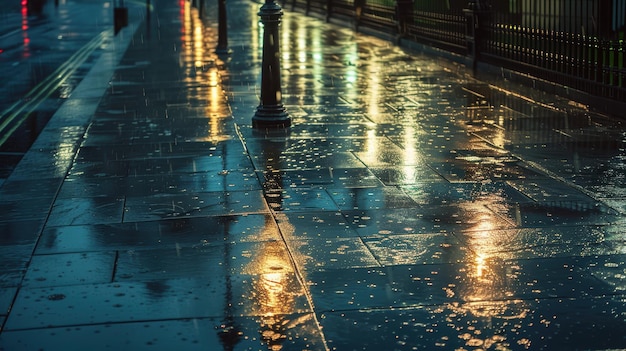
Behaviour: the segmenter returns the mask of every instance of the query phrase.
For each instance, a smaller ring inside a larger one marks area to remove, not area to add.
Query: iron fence
[[[353,18],[356,27],[365,26],[471,57],[476,61],[481,61],[520,71],[591,94],[626,102],[626,40],[625,36],[626,0],[404,0],[292,0],[292,7],[299,7],[325,15],[328,19],[336,17]]]

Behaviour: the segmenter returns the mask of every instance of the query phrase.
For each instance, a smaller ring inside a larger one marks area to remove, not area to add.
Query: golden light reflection
[[[357,68],[358,62],[358,44],[355,42],[350,42],[349,46],[345,48],[345,54],[343,60],[345,70],[343,74],[343,80],[345,80],[345,92],[347,100],[352,101],[357,101],[362,96],[357,83],[358,79],[358,72]]]
[[[491,141],[495,147],[502,148],[506,146],[507,139],[506,138],[506,132],[505,127],[506,116],[504,115],[504,111],[500,108],[500,114],[495,118],[497,118],[494,123],[493,133],[491,137]]]
[[[477,301],[491,298],[495,292],[494,289],[501,289],[497,282],[502,281],[503,277],[497,277],[491,265],[492,261],[492,255],[500,249],[491,237],[490,233],[497,228],[498,223],[495,222],[495,215],[484,211],[485,208],[484,203],[466,202],[460,204],[461,212],[474,217],[467,220],[475,224],[467,234],[468,247],[473,253],[473,257],[467,270],[467,283],[464,287],[464,294],[463,299],[471,301]]]
[[[376,130],[368,130],[366,133],[366,137],[364,143],[364,155],[362,160],[365,164],[369,165],[376,164],[380,155],[379,141],[376,135]]]
[[[366,75],[368,78],[367,87],[368,87],[365,99],[367,100],[366,103],[368,107],[367,112],[370,118],[374,121],[379,121],[380,117],[380,111],[379,106],[381,98],[381,81],[380,72],[384,71],[382,65],[378,60],[374,59],[369,61],[370,63]]]
[[[282,344],[286,339],[289,326],[289,315],[293,314],[296,307],[296,296],[300,292],[299,283],[296,281],[292,263],[283,241],[269,241],[260,243],[260,247],[254,250],[250,263],[246,265],[243,273],[253,276],[251,290],[248,294],[251,300],[251,314],[259,316],[260,332],[263,342],[267,345],[268,349],[277,351],[283,348]],[[271,236],[278,228],[273,224],[273,217],[268,217],[264,231],[272,232],[261,234],[262,237]]]
[[[308,40],[308,32],[306,26],[298,26],[296,34],[296,54],[300,69],[306,69],[307,58],[310,50]]]
[[[71,165],[74,159],[75,153],[75,145],[72,143],[63,142],[59,142],[52,156],[54,160],[54,164],[57,172],[54,176],[65,176],[67,171],[68,165]]]
[[[410,123],[405,127],[406,131],[404,137],[402,147],[404,151],[403,154],[403,159],[404,165],[415,165],[419,157],[419,153],[417,147],[418,139],[417,141],[416,135],[417,131],[414,123]],[[417,168],[410,166],[408,167],[402,167],[403,179],[409,179],[407,180],[417,179]]]
[[[525,336],[517,334],[520,340],[508,340],[506,328],[515,328],[515,321],[522,322],[530,312],[526,302],[519,300],[505,300],[510,296],[515,296],[511,288],[510,280],[515,278],[497,254],[502,251],[501,243],[495,236],[499,223],[495,214],[490,214],[482,210],[489,203],[503,201],[497,194],[477,201],[460,203],[459,207],[462,213],[467,214],[468,218],[462,221],[475,223],[471,230],[464,233],[470,254],[467,261],[467,265],[461,269],[459,282],[454,291],[459,295],[454,297],[467,302],[451,304],[445,307],[451,311],[447,312],[451,316],[448,321],[453,324],[459,322],[456,328],[459,334],[458,338],[465,341],[467,346],[472,347],[493,348],[506,350],[509,345],[517,345]],[[489,326],[482,329],[478,326]]]
[[[204,114],[208,120],[208,129],[205,136],[199,135],[197,141],[205,141],[218,142],[230,139],[229,134],[224,131],[224,119],[230,117],[230,111],[227,106],[226,96],[221,84],[220,69],[222,62],[216,53],[206,48],[216,46],[217,35],[211,27],[205,26],[196,10],[191,7],[188,1],[180,0],[181,37],[182,45],[180,49],[180,64],[185,70],[184,82],[197,87],[196,91],[202,96],[206,92],[205,100],[207,104]]]
[[[283,242],[275,241],[261,242],[261,247],[253,253],[253,257],[251,261],[244,269],[244,274],[248,274],[256,276],[253,294],[255,301],[252,313],[260,316],[292,313],[294,305],[294,296],[289,290],[291,284],[293,284],[290,277],[293,276],[293,270],[290,259]]]

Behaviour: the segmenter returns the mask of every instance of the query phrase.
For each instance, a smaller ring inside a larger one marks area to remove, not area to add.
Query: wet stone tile
[[[405,208],[416,207],[417,205],[402,189],[395,187],[378,187],[376,188],[363,188],[341,189],[331,189],[329,192],[334,201],[338,204],[340,210],[355,210],[357,209],[364,210],[399,208]]]
[[[14,200],[6,200],[0,199],[0,223],[27,221],[33,221],[40,222],[48,216],[54,198],[52,197],[40,198],[26,198],[18,199],[16,196]]]
[[[307,272],[306,277],[317,312],[366,309],[393,308],[427,305],[449,301],[458,301],[459,297],[452,295],[450,290],[455,288],[457,283],[458,267],[453,265],[438,265],[436,266],[392,266],[380,268],[331,269]]]
[[[484,185],[476,183],[451,183],[441,178],[437,180],[422,182],[401,187],[418,205],[443,205],[450,204],[477,199],[481,194],[485,193],[488,189],[482,190]]]
[[[72,164],[74,153],[74,146],[57,149],[35,151],[31,149],[23,158],[11,174],[11,180],[33,180],[54,178],[59,179],[65,177],[68,170]]]
[[[526,227],[572,226],[594,224],[601,225],[613,223],[619,216],[609,208],[604,207],[595,201],[583,202],[556,201],[554,202],[529,202],[513,204],[509,204],[497,207],[493,206],[488,206],[503,216],[512,219],[519,225]]]
[[[446,232],[452,228],[443,227],[439,224],[423,218],[423,216],[414,209],[387,209],[385,210],[357,210],[344,212],[344,215],[350,224],[354,226],[361,237],[371,236],[378,234],[386,235],[393,234],[428,233]]]
[[[286,189],[276,191],[268,192],[266,196],[268,203],[272,210],[277,211],[292,212],[315,211],[337,211],[338,207],[327,192],[325,190],[317,189]]]
[[[62,178],[52,178],[50,179],[22,180],[14,180],[10,179],[1,184],[0,185],[0,201],[23,201],[35,198],[51,198],[55,196],[62,182]]]
[[[6,246],[10,247],[14,245],[24,245],[35,244],[41,233],[45,221],[44,220],[10,221],[0,223],[0,247]]]
[[[268,168],[277,169],[285,171],[306,169],[351,168],[365,168],[365,165],[350,152],[334,151],[335,152],[323,153],[284,154],[278,155],[278,158],[268,158],[267,155],[261,156],[252,155],[252,161],[256,170],[264,170]]]
[[[63,181],[61,189],[58,194],[58,198],[62,199],[88,197],[107,197],[121,195],[127,193],[128,183],[127,178],[114,176],[90,177],[82,177],[74,175],[67,178]]]
[[[276,213],[276,219],[279,226],[284,237],[290,240],[295,240],[309,238],[350,238],[358,237],[358,234],[355,230],[341,213],[336,211],[309,211],[307,212],[282,212]]]
[[[53,328],[3,332],[0,336],[0,349],[6,350],[21,349],[25,350],[48,349],[61,349],[69,351],[81,351],[87,348],[93,350],[119,350],[126,349],[139,350],[172,349],[179,348],[190,351],[232,349],[240,350],[265,349],[285,349],[318,351],[324,349],[324,342],[312,314],[291,314],[261,317],[252,317],[226,316],[219,318],[202,318],[111,324],[77,326],[73,328]]]
[[[368,139],[361,136],[351,137],[340,137],[332,135],[321,138],[289,138],[283,142],[285,146],[282,152],[292,154],[310,153],[315,152],[324,154],[337,151],[342,152],[351,152],[363,150]],[[262,148],[258,151],[265,153],[265,148]],[[258,145],[262,146],[265,144],[260,144]]]
[[[333,180],[333,185],[329,186],[329,188],[356,188],[375,187],[384,186],[369,169],[361,168],[341,168],[332,168]]]
[[[31,288],[38,287],[60,286],[99,283],[108,283],[112,280],[116,258],[116,252],[90,252],[88,253],[78,253],[47,255],[37,255],[33,256],[24,279],[23,286]]]
[[[325,168],[323,169],[313,169],[285,171],[279,170],[257,171],[257,174],[265,186],[275,183],[279,188],[296,188],[323,187],[332,186],[333,182],[332,170]]]
[[[188,157],[173,156],[169,158],[142,159],[131,162],[129,168],[129,175],[135,176],[142,175],[152,175],[163,174],[161,175],[192,173],[207,172],[220,172],[226,170],[251,169],[251,162],[246,154],[240,152],[235,155],[220,154]]]
[[[268,212],[267,206],[260,191],[233,191],[231,192],[215,192],[180,195],[158,195],[147,197],[128,197],[126,201],[124,220],[126,222],[154,220],[219,215],[254,214]]]
[[[325,312],[321,314],[320,319],[329,348],[335,350],[392,350],[396,351],[407,350],[427,350],[434,349],[438,346],[437,342],[444,337],[451,339],[454,343],[456,340],[448,336],[442,328],[436,326],[426,307],[398,310],[373,310],[357,311],[353,310],[340,312]]]
[[[102,160],[104,161],[75,162],[70,169],[68,176],[69,179],[76,178],[99,178],[120,177],[124,177],[128,175],[129,161],[121,160]]]
[[[620,349],[626,345],[626,339],[622,333],[617,331],[624,327],[623,314],[616,311],[623,310],[625,300],[623,296],[618,295],[613,297],[601,298],[560,299],[541,299],[529,304],[530,317],[531,321],[527,323],[522,323],[523,327],[519,331],[521,335],[529,335],[523,339],[545,350],[564,348],[571,349]],[[550,320],[547,316],[553,316]]]
[[[252,172],[232,170],[219,170],[221,171],[187,174],[165,175],[153,175],[135,176],[129,177],[126,181],[128,184],[126,194],[131,197],[146,196],[160,194],[173,194],[196,193],[226,191],[261,190],[261,186],[256,175]]]
[[[467,260],[468,253],[468,249],[451,234],[423,234],[395,235],[387,236],[379,235],[363,238],[364,242],[375,256],[377,260],[382,266],[399,265],[424,264],[447,263],[458,263]]]
[[[207,316],[219,316],[222,309],[215,301],[223,292],[223,277],[222,280],[199,281],[192,279],[184,279],[173,281],[153,281],[133,283],[98,284],[35,289],[21,289],[4,330],[12,330],[73,325],[110,323],[115,322],[186,318],[193,318]]]
[[[429,167],[424,164],[421,164],[417,166],[398,166],[394,165],[389,167],[376,167],[370,168],[371,172],[384,184],[388,186],[399,185],[408,185],[441,180],[441,176]]]
[[[6,316],[9,312],[16,294],[18,289],[17,287],[3,287],[0,290],[0,316]]]
[[[613,288],[616,293],[623,294],[626,289],[626,283],[624,279],[626,275],[626,255],[622,253],[621,254],[605,255],[595,256],[595,260],[590,260],[587,265],[582,267],[585,273],[590,273],[609,287]]]
[[[470,260],[456,264],[404,265],[378,268],[338,269],[308,272],[306,276],[315,305],[319,311],[405,307],[445,303],[454,303],[501,300],[553,298],[581,298],[610,295],[616,292],[611,286],[599,286],[597,280],[589,273],[583,273],[583,268],[591,265],[594,259],[588,258],[573,259],[567,258],[507,261],[477,256]]]
[[[43,233],[37,249],[37,254],[44,254],[70,252],[118,250],[123,251],[151,248],[201,247],[207,245],[220,245],[225,243],[265,241],[280,239],[280,234],[273,218],[268,215],[246,215],[244,216],[220,216],[200,218],[186,218],[149,222],[53,227],[46,228]]]
[[[434,206],[411,208],[345,211],[344,214],[351,224],[355,226],[358,233],[363,237],[379,234],[383,235],[402,234],[423,234],[446,233],[465,230],[492,229],[503,229],[512,227],[511,223],[498,216],[480,203],[467,202],[462,205]]]
[[[201,245],[192,247],[177,247],[168,249],[136,250],[120,252],[116,266],[115,281],[140,281],[160,279],[174,279],[178,277],[210,277],[226,275],[245,274],[258,275],[268,273],[282,274],[294,272],[286,248],[282,241],[267,241],[263,242],[228,244]]]
[[[321,238],[313,238],[304,240],[293,240],[287,241],[296,262],[302,271],[307,272],[318,270],[344,268],[379,267],[380,265],[372,254],[359,238],[343,238],[339,239]]]
[[[564,182],[557,179],[547,178],[542,179],[522,180],[512,180],[507,182],[507,183],[526,196],[536,202],[543,203],[568,203],[574,205],[578,203],[582,204],[589,203],[594,203],[595,201],[587,195]]]
[[[319,124],[330,123],[353,124],[366,124],[372,122],[362,113],[354,112],[350,111],[346,113],[342,113],[337,115],[319,114],[321,113],[313,114],[308,114],[302,108],[296,111],[300,113],[295,113],[291,107],[289,111],[292,118],[292,123],[295,124],[314,123]]]
[[[11,239],[3,236],[0,240],[0,266],[4,267],[5,272],[1,273],[3,277],[12,276],[12,274],[8,274],[8,271],[19,271],[26,268],[27,266],[36,244],[36,238],[26,238],[22,240]]]
[[[55,202],[46,225],[53,226],[60,226],[90,224],[122,223],[124,199],[117,197],[93,197],[91,198],[73,198],[59,199]]]
[[[598,297],[615,294],[617,290],[609,284],[598,284],[598,280],[591,273],[588,268],[597,265],[601,260],[594,256],[587,257],[573,257],[521,260],[511,261],[511,276],[516,278],[508,283],[514,297],[524,298],[532,297],[539,298],[552,298],[556,297],[569,298],[575,298]]]
[[[256,171],[262,181],[264,186],[274,183],[279,184],[281,188],[322,188],[326,189],[337,188],[356,188],[377,187],[384,186],[367,168],[337,168],[330,168],[308,169],[281,171],[283,170],[260,171]]]
[[[439,305],[397,310],[348,311],[323,313],[320,318],[329,346],[334,349],[383,349],[406,350],[459,349],[538,349],[542,350],[565,349],[606,349],[621,348],[626,342],[620,330],[624,323],[620,317],[610,313],[611,307],[620,309],[620,298],[614,298],[607,307],[601,306],[601,300],[589,299],[555,299],[524,301],[502,301]],[[586,315],[584,323],[579,319]]]
[[[476,156],[466,156],[460,159],[448,160],[444,163],[434,163],[429,165],[443,177],[451,182],[471,181],[476,182],[487,181],[491,180],[496,181],[511,179],[523,179],[539,177],[537,173],[520,164],[516,161],[510,161],[506,160],[501,162],[497,160],[484,160]]]
[[[58,112],[57,115],[47,124],[45,129],[40,133],[32,147],[46,149],[51,149],[56,147],[59,145],[75,145],[79,143],[85,131],[85,125],[71,125],[75,123],[82,124],[80,118],[69,119],[69,118],[63,121],[56,121],[56,117],[60,114]],[[63,108],[63,112],[67,112],[65,105]],[[85,114],[82,110],[80,114]],[[66,99],[64,105],[68,102]]]
[[[223,316],[226,312],[232,316],[256,316],[283,315],[297,313],[309,313],[310,309],[301,285],[293,273],[271,273],[256,275],[230,275],[226,273],[209,276],[163,280],[151,280],[140,282],[123,282],[38,289],[21,289],[5,326],[6,330],[11,330],[87,324],[96,324],[173,319],[182,319]]]
[[[367,150],[360,152],[355,152],[355,155],[368,167],[402,166],[417,166],[423,163],[418,156],[409,154],[405,151],[396,146],[392,147],[386,146],[385,148],[369,150]]]
[[[566,226],[562,227],[528,228],[503,230],[473,231],[455,233],[465,247],[486,257],[497,257],[503,259],[522,259],[579,256],[586,256],[596,254],[600,254],[606,250],[610,250],[610,245],[605,245],[605,230],[599,226]]]
[[[11,262],[12,266],[7,265],[6,267],[13,267],[11,268],[6,268],[0,272],[0,288],[5,289],[9,288],[18,287],[21,283],[25,273],[26,269],[27,261],[17,263],[16,265],[15,262]]]

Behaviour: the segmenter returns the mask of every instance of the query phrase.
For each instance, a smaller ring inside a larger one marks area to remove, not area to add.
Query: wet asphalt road
[[[625,245],[624,121],[594,114],[569,101],[527,89],[505,90],[471,79],[463,67],[444,60],[402,50],[388,42],[293,12],[284,14],[281,32],[284,101],[294,125],[284,133],[253,130],[250,121],[259,102],[261,35],[257,13],[260,4],[243,0],[229,1],[229,56],[216,56],[216,24],[210,7],[203,22],[186,1],[153,1],[154,10],[143,23],[143,11],[131,12],[131,25],[117,36],[54,117],[0,189],[1,317],[0,350],[417,350],[604,350],[625,348]]]

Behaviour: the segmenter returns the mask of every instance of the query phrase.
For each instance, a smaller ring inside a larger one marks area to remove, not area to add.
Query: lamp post
[[[279,35],[278,30],[281,20],[283,14],[282,9],[274,0],[267,0],[258,13],[264,26],[263,43],[262,66],[261,90],[260,103],[252,120],[254,128],[275,129],[288,128],[291,124],[291,120],[282,103],[282,97],[280,67],[280,56]]]

